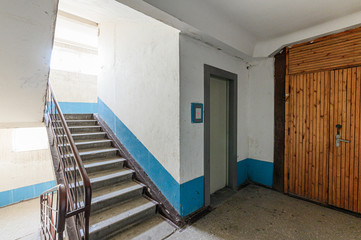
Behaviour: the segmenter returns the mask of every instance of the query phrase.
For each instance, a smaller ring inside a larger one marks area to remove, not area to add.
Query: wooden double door
[[[286,97],[286,129],[285,162],[285,192],[330,205],[361,213],[361,108],[361,67],[348,68],[328,71],[289,75],[286,78]]]

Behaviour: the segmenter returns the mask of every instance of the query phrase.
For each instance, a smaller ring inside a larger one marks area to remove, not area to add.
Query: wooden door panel
[[[290,93],[287,112],[289,132],[287,138],[287,170],[288,174],[287,178],[287,191],[293,194],[326,203],[328,199],[327,189],[328,187],[328,179],[329,125],[329,100],[330,78],[330,71],[323,72],[293,75],[289,75]]]
[[[329,170],[330,174],[329,181],[329,204],[352,211],[361,212],[361,186],[358,179],[361,179],[360,158],[360,138],[361,134],[360,129],[360,106],[361,108],[360,100],[361,82],[360,78],[361,74],[361,67],[336,70],[331,72],[330,115],[331,115],[330,124],[330,165]],[[336,136],[337,132],[336,125],[341,123],[342,127],[339,131],[342,139],[350,140],[348,143],[341,142],[340,147],[336,147]]]

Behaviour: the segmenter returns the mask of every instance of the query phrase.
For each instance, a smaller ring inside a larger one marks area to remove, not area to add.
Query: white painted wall
[[[14,151],[14,144],[17,144],[13,140],[14,131],[17,131],[13,127],[8,129],[0,129],[0,165],[1,163],[0,172],[0,192],[13,189],[36,184],[55,180],[52,159],[49,147],[48,145],[46,149],[29,151],[24,151],[18,152]],[[45,134],[37,135],[37,141],[43,141],[48,142],[48,139],[44,125],[39,131],[45,131]]]
[[[181,78],[180,83],[180,104],[181,150],[181,183],[183,183],[204,175],[203,161],[204,157],[203,128],[205,124],[191,124],[191,102],[204,103],[204,64],[206,64],[232,72],[238,75],[238,141],[237,152],[238,150],[237,160],[240,161],[248,157],[248,133],[247,129],[248,117],[247,111],[249,91],[247,63],[239,59],[226,54],[208,45],[184,35],[180,35],[180,74]]]
[[[173,177],[176,181],[180,182],[180,161],[179,104],[179,31],[148,17],[147,20],[131,21],[100,22],[99,53],[101,69],[98,80],[98,94],[101,99],[148,149]]]
[[[298,1],[278,0],[261,2],[250,0],[230,0],[226,1],[212,0],[128,0],[116,0],[122,3],[179,29],[185,34],[221,49],[231,55],[240,57],[248,60],[252,57],[267,57],[285,44],[289,44],[349,27],[360,24],[361,9],[360,0],[350,0],[346,2],[335,0],[329,0],[326,5],[324,0],[308,0]]]
[[[250,33],[240,27],[240,25],[230,20],[229,16],[222,14],[205,1],[199,0],[184,0],[180,1],[174,0],[143,0],[146,2],[170,14],[192,26],[213,37],[249,55],[252,55],[256,38]]]
[[[274,130],[274,58],[270,58],[252,62],[249,71],[249,84],[248,117],[248,136],[249,158],[266,161],[273,162]]]
[[[97,76],[95,75],[85,74],[73,72],[57,70],[52,69],[50,72],[50,79],[54,93],[56,97],[58,102],[73,102],[96,103],[97,101]]]
[[[44,97],[48,79],[50,60],[54,31],[54,27],[57,10],[57,0],[22,0],[12,1],[0,0],[0,30],[1,34],[0,43],[1,48],[0,61],[0,103],[0,126],[18,126],[25,122],[35,124],[40,124],[42,120],[44,107]]]
[[[310,40],[323,36],[332,34],[337,32],[341,32],[350,28],[357,27],[361,25],[361,12],[357,12],[343,17],[320,24],[301,30],[288,34],[274,38],[261,41],[257,43],[255,47],[253,57],[264,57],[273,54],[278,50],[282,48],[287,45],[293,45],[293,44]]]
[[[256,41],[256,40],[252,34],[240,28],[239,24],[234,22],[230,21],[229,15],[222,13],[212,6],[207,2],[200,0],[184,0],[180,1],[176,0],[115,0],[147,15],[159,20],[170,26],[177,28],[184,34],[200,40],[221,49],[225,52],[231,55],[243,58],[251,58]]]

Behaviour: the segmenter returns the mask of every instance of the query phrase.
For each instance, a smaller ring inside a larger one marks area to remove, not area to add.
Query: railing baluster
[[[65,219],[65,212],[72,212],[76,210],[81,210],[76,215],[76,226],[79,238],[89,239],[89,221],[90,215],[91,193],[92,195],[90,180],[83,166],[82,161],[64,117],[52,91],[50,82],[49,81],[46,100],[45,115],[46,113],[49,120],[49,127],[52,133],[55,147],[59,160],[59,165],[58,170],[61,169],[64,177],[65,190],[67,194],[67,198],[64,204],[69,203],[63,213],[59,210],[56,214],[56,216],[63,214]],[[49,227],[48,216],[53,214],[51,213],[46,214],[43,210],[41,220],[42,224]],[[43,228],[44,234],[50,234],[51,239],[51,226],[50,229]],[[48,209],[44,205],[45,201],[42,201],[42,210]],[[63,209],[61,204],[59,201],[59,209]],[[79,185],[81,181],[83,185]],[[80,236],[82,232],[84,236]],[[57,239],[61,239],[59,235]]]
[[[67,206],[67,193],[64,185],[61,184],[56,186],[41,194],[40,199],[41,229],[41,233],[45,239],[63,239],[63,233],[65,229],[65,217]],[[56,201],[54,204],[54,194],[56,194]]]

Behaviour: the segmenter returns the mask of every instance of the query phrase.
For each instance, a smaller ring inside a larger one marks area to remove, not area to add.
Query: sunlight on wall
[[[59,46],[55,43],[52,54],[51,69],[56,70],[62,70],[62,71],[78,73],[93,75],[97,75],[99,72],[99,68],[98,57],[97,53],[83,51],[64,47]]]
[[[40,128],[22,128],[14,129],[12,138],[13,142],[13,151],[17,152],[30,151],[48,149],[49,146],[47,133],[45,128],[42,128],[38,127]]]
[[[59,102],[76,103],[97,103],[97,77],[100,71],[98,57],[98,27],[97,23],[87,20],[71,14],[59,11],[55,32],[54,47],[52,53],[50,79],[55,94]],[[76,106],[67,104],[69,106]]]
[[[0,192],[27,186],[46,182],[54,180],[54,173],[51,154],[49,148],[47,132],[45,127],[39,127],[35,128],[16,128],[0,129]]]

